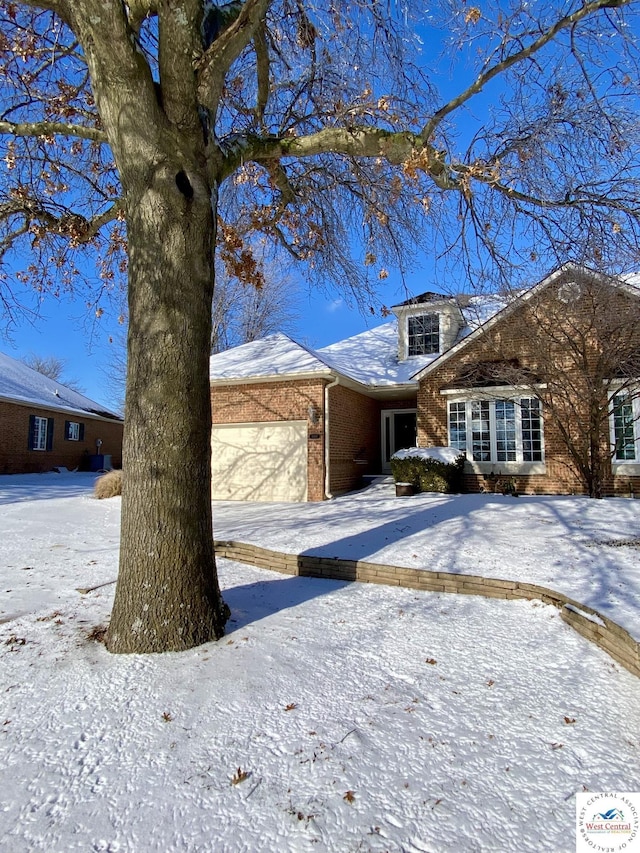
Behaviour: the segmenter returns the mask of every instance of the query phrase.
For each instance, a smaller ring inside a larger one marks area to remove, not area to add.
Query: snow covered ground
[[[225,639],[179,655],[114,657],[89,635],[107,621],[114,588],[111,583],[83,596],[75,588],[110,582],[116,577],[120,501],[92,499],[93,475],[0,476],[0,851],[90,851],[229,851],[421,852],[575,851],[575,792],[640,790],[640,682],[562,622],[556,609],[534,602],[488,600],[285,576],[221,560],[219,569],[232,619]],[[429,495],[397,500],[385,486],[320,505],[214,505],[216,536],[280,549],[503,577],[520,577],[565,591],[640,633],[640,550],[627,543],[640,537],[640,501]]]
[[[466,573],[539,584],[568,595],[604,613],[640,639],[640,501],[619,498],[602,501],[560,496],[446,495],[429,494],[396,499],[393,485],[384,484],[326,503],[288,505],[282,504],[245,504],[241,513],[234,503],[214,504],[215,538],[247,542],[290,553],[309,553],[447,572]]]

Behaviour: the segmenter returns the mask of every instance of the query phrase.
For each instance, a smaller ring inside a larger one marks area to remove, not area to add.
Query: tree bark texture
[[[130,255],[128,368],[123,457],[124,482],[123,491],[120,572],[107,643],[112,652],[152,652],[186,649],[221,636],[229,613],[220,596],[215,567],[210,493],[211,421],[208,363],[213,272],[214,223],[210,199],[186,198],[175,181],[179,171],[161,167],[152,186],[130,196],[127,215]]]
[[[109,651],[142,653],[182,650],[222,636],[229,612],[220,595],[214,557],[210,484],[211,420],[208,362],[211,331],[211,308],[213,292],[216,198],[208,178],[202,130],[198,119],[191,59],[195,27],[185,11],[178,23],[170,17],[174,7],[167,6],[168,25],[160,27],[161,79],[167,81],[163,88],[154,82],[118,4],[86,0],[74,26],[84,48],[99,112],[120,175],[129,254],[128,296],[129,304],[128,358],[123,463],[122,522],[119,575],[107,641]],[[173,52],[167,41],[167,29],[173,31]],[[197,4],[189,2],[189,12],[197,13]]]

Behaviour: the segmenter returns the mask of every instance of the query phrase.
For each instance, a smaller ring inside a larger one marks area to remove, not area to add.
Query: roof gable
[[[512,298],[506,297],[506,305],[503,299],[503,306],[485,319],[452,347],[439,356],[437,360],[426,366],[414,374],[413,379],[419,381],[469,345],[498,323],[503,321],[546,288],[564,278],[571,280],[574,276],[580,278],[590,277],[610,286],[621,288],[635,296],[640,298],[640,289],[636,286],[635,281],[640,282],[640,275],[633,275],[627,276],[623,279],[605,275],[573,263],[566,263],[548,275],[543,279],[528,289],[514,294]],[[499,301],[499,296],[494,298]]]
[[[210,361],[210,381],[244,381],[257,378],[264,379],[303,375],[329,375],[331,370],[327,363],[315,352],[296,342],[284,333],[279,332],[264,338],[244,344],[211,356]]]

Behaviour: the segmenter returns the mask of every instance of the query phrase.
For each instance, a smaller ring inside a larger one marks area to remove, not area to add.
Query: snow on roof
[[[331,369],[316,353],[292,340],[288,335],[279,332],[262,339],[241,345],[212,356],[210,360],[210,380],[233,380],[253,378],[262,378],[314,373],[329,374]]]
[[[236,380],[316,374],[325,375],[336,373],[366,386],[392,386],[411,382],[410,376],[438,356],[432,355],[413,357],[402,362],[398,360],[397,343],[397,322],[393,321],[318,350],[312,350],[297,343],[283,333],[277,333],[261,340],[245,344],[212,356],[210,362],[210,379],[215,380]]]
[[[488,294],[471,296],[460,302],[460,307],[466,326],[461,332],[459,338],[463,337],[478,328],[507,306],[511,301],[519,295],[521,291],[517,291],[512,294]]]
[[[0,352],[0,398],[50,409],[95,415],[107,418],[120,419],[117,414],[108,410],[100,404],[29,367],[20,361]]]
[[[398,356],[398,324],[396,319],[333,344],[314,350],[299,344],[283,333],[278,333],[261,340],[246,344],[213,356],[210,363],[210,377],[212,381],[240,380],[315,374],[322,375],[337,373],[366,387],[379,388],[416,383],[418,374],[444,354],[415,356],[400,360]],[[517,290],[510,293],[447,296],[429,291],[408,300],[395,307],[419,305],[443,301],[456,303],[464,321],[454,345],[461,342],[528,291]],[[640,272],[620,277],[627,285],[640,288]],[[538,284],[544,284],[553,279],[551,275]]]
[[[366,387],[392,387],[397,385],[414,384],[413,376],[438,358],[439,354],[415,356],[400,360],[398,356],[398,323],[396,319],[320,349],[313,350],[298,343],[283,333],[277,333],[260,340],[245,344],[212,356],[210,362],[210,380],[220,382],[314,374],[325,375],[337,373]],[[506,306],[506,299],[495,295],[465,297],[460,306],[465,325],[461,330],[458,339],[464,337]]]
[[[640,272],[635,272],[627,274],[618,277],[628,285],[637,289],[640,289]]]
[[[388,386],[411,383],[411,376],[437,358],[437,354],[414,356],[402,361],[398,359],[398,321],[394,320],[318,350],[318,354],[342,374],[364,385],[371,386]]]
[[[343,374],[367,386],[387,386],[412,383],[414,375],[439,357],[438,353],[409,357],[401,361],[398,356],[398,321],[395,320],[318,350],[316,354]],[[492,294],[459,298],[459,306],[465,323],[458,336],[458,341],[473,331],[503,309],[511,297]]]

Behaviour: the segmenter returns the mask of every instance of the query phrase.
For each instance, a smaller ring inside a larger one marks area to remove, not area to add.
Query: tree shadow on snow
[[[474,511],[487,507],[487,500],[482,504],[472,499],[476,496],[458,495],[434,495],[432,500],[415,508],[408,502],[398,506],[397,510],[390,512],[388,507],[372,508],[369,512],[369,526],[363,529],[350,531],[351,522],[356,529],[360,510],[347,507],[341,514],[340,522],[336,530],[344,533],[332,541],[306,549],[300,554],[312,556],[367,561],[373,557],[375,562],[384,562],[394,565],[418,566],[428,569],[429,556],[438,557],[441,544],[434,548],[424,533],[451,525],[452,535],[447,538],[447,570],[453,572],[465,570],[456,568],[455,553],[472,531],[478,534],[478,526],[474,516]],[[394,552],[400,548],[405,548],[414,536],[417,562],[398,562]],[[496,498],[496,511],[502,510]],[[380,554],[381,550],[386,552],[383,560]]]
[[[282,576],[269,580],[260,581],[222,589],[223,598],[232,611],[226,630],[227,634],[284,610],[295,607],[320,596],[326,595],[348,586],[348,582],[293,576]]]

